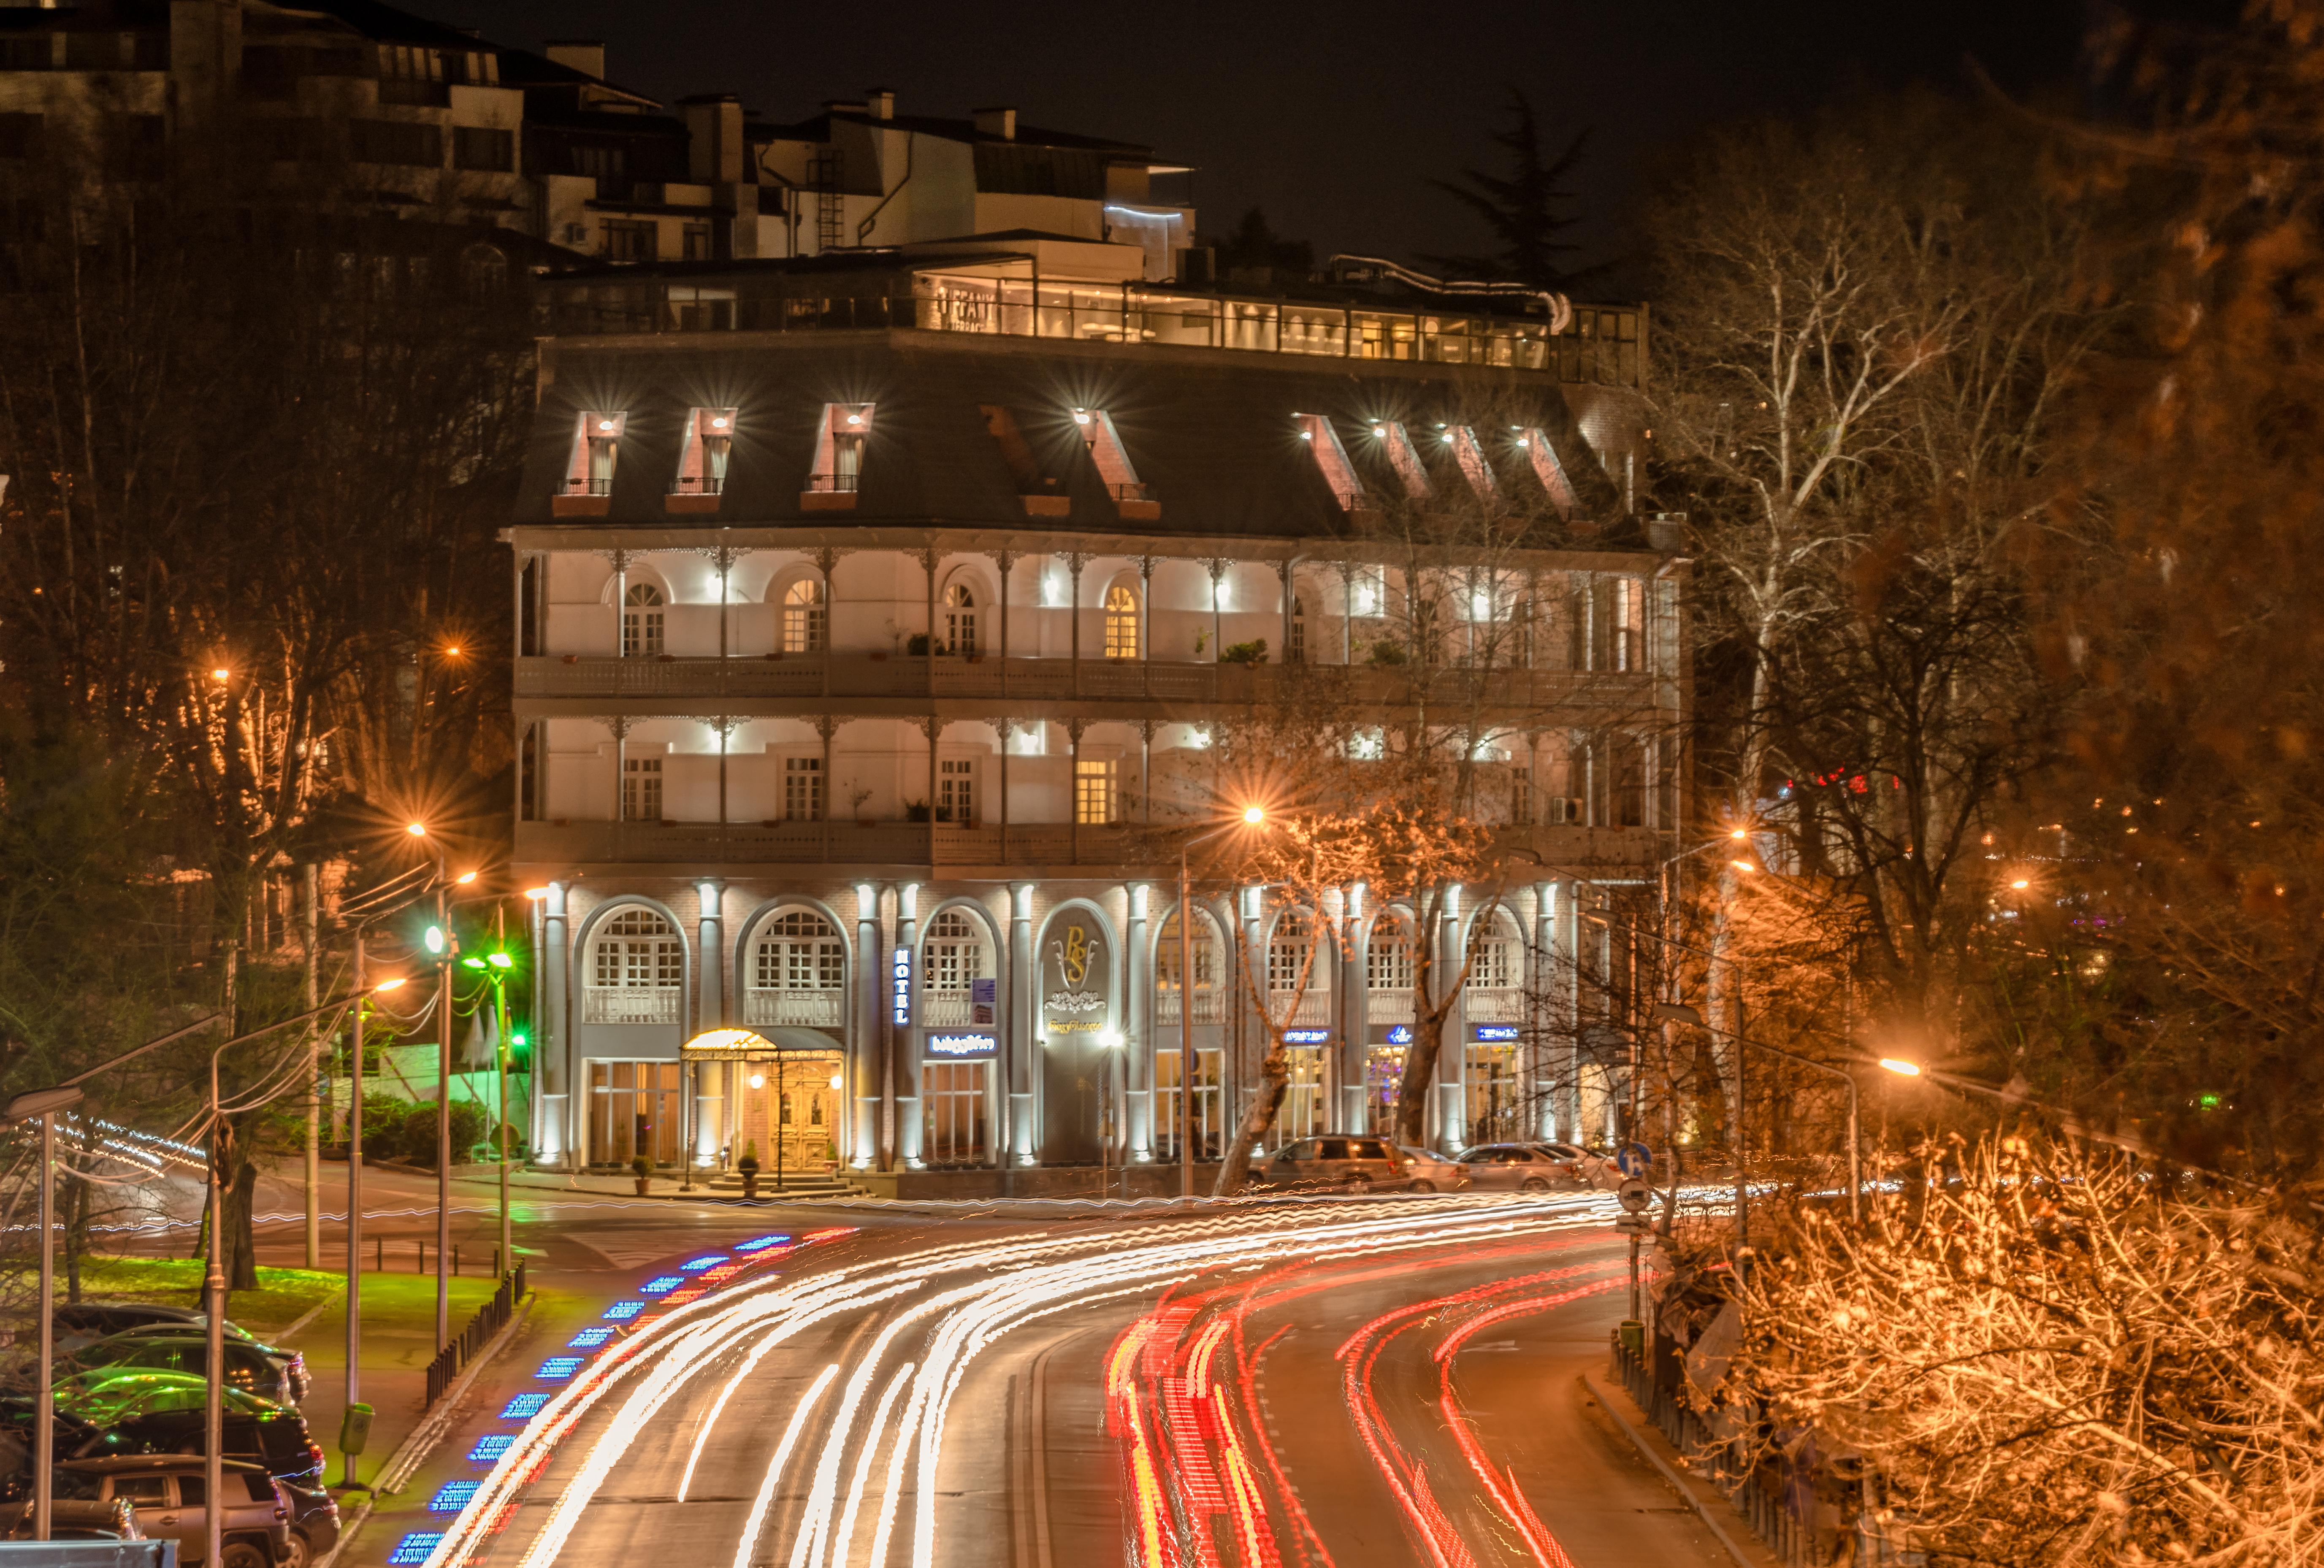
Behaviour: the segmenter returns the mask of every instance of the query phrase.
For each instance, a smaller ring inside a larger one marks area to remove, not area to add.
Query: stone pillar
[[[1519,1067],[1531,1098],[1535,1138],[1545,1141],[1558,1140],[1556,1065],[1552,1052],[1559,1010],[1554,1004],[1556,969],[1554,958],[1554,885],[1544,881],[1534,887],[1534,916],[1528,953],[1522,1028],[1525,1059]]]
[[[896,1114],[895,1139],[899,1164],[905,1169],[926,1169],[921,1149],[924,1131],[919,1092],[918,1030],[911,1023],[895,1025],[890,1007],[890,1050]],[[897,926],[889,951],[891,967],[899,951],[912,955],[912,1002],[907,1016],[917,1021],[924,977],[918,972],[917,940],[918,884],[899,885]]]
[[[574,1105],[570,1087],[579,1064],[571,1059],[568,888],[564,881],[551,881],[543,903],[540,1037],[534,1044],[536,1092],[540,1102],[537,1121],[542,1162],[556,1169],[573,1169],[578,1159],[577,1132],[579,1106]]]
[[[722,903],[724,884],[719,879],[705,879],[697,884],[699,912],[697,930],[698,976],[697,1032],[723,1027],[727,1020],[725,946]],[[727,1140],[725,1081],[729,1068],[724,1062],[704,1061],[695,1064],[696,1115],[694,1148],[696,1163],[715,1163]]]
[[[1152,1106],[1153,1099],[1155,1037],[1152,959],[1148,935],[1149,886],[1134,883],[1128,887],[1127,962],[1124,966],[1127,1085],[1125,1103],[1130,1160],[1147,1164],[1154,1159]]]
[[[1031,884],[1011,884],[1006,1050],[1010,1107],[1009,1148],[1016,1164],[1029,1166],[1038,1162],[1034,1090],[1039,1039],[1038,972],[1033,946]]]
[[[1366,1132],[1370,1022],[1364,884],[1359,884],[1350,892],[1349,959],[1342,967],[1338,1017],[1341,1022],[1337,1100],[1333,1130],[1342,1134],[1360,1135]]]
[[[889,1014],[888,992],[889,957],[881,929],[879,891],[870,883],[856,886],[857,906],[855,1017],[850,1053],[852,1087],[855,1114],[848,1164],[854,1169],[870,1169],[881,1162],[879,1116],[883,1089],[882,1049]]]
[[[1438,1091],[1435,1144],[1440,1151],[1450,1155],[1465,1145],[1466,1029],[1465,986],[1443,1021],[1435,1082]],[[1463,950],[1460,886],[1449,887],[1440,905],[1440,921],[1427,939],[1433,943],[1440,987],[1460,973]]]

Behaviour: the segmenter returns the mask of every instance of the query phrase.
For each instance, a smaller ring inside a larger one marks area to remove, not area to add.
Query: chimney
[[[600,40],[551,40],[545,44],[544,52],[549,60],[595,78],[604,79],[605,46]]]
[[[1013,107],[990,107],[972,110],[973,120],[978,133],[1007,141],[1015,140],[1017,110]]]
[[[882,121],[892,120],[894,114],[895,96],[892,90],[878,87],[867,89],[868,106],[872,118]]]
[[[689,179],[699,184],[734,184],[742,181],[743,162],[742,109],[739,96],[729,93],[696,96],[681,100],[680,105],[688,133]]]

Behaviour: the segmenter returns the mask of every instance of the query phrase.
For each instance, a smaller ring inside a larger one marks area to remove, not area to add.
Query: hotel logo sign
[[[1052,925],[1041,962],[1041,1001],[1047,1032],[1056,1035],[1097,1034],[1105,1029],[1108,1020],[1111,974],[1108,934],[1093,915],[1080,913],[1066,915]]]

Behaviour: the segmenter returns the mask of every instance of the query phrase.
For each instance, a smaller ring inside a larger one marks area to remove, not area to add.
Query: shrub
[[[1225,646],[1220,656],[1220,663],[1258,666],[1268,662],[1269,646],[1265,638]]]
[[[746,1172],[754,1172],[761,1167],[754,1141],[746,1141],[737,1163],[738,1169]]]
[[[1404,665],[1407,661],[1407,656],[1402,645],[1392,641],[1381,640],[1371,643],[1369,656],[1370,662],[1377,665]]]
[[[363,1136],[366,1152],[375,1156],[395,1157],[400,1153],[403,1124],[412,1107],[410,1102],[392,1096],[373,1094],[367,1091],[364,1097],[363,1121]]]

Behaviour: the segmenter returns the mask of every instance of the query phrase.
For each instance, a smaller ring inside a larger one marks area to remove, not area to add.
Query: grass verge
[[[81,1296],[89,1300],[151,1302],[198,1308],[204,1267],[201,1260],[91,1256],[82,1261]],[[316,1307],[345,1297],[345,1276],[342,1272],[260,1267],[260,1288],[230,1293],[228,1319],[263,1337],[267,1331],[283,1329]],[[433,1275],[366,1271],[363,1277],[364,1318],[385,1326],[406,1320],[432,1328],[435,1294]],[[450,1281],[449,1304],[456,1327],[493,1294],[497,1281],[484,1276],[462,1276]]]

